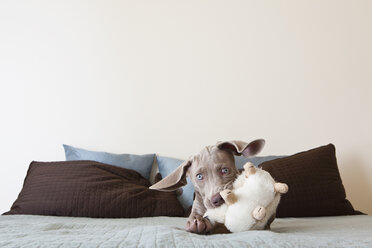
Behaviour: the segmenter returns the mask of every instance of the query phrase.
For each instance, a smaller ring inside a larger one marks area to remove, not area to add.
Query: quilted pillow
[[[67,161],[80,160],[91,160],[121,167],[134,170],[138,172],[147,179],[149,179],[155,155],[155,154],[136,155],[132,154],[116,154],[104,152],[91,151],[63,144],[64,149],[66,158]]]
[[[347,200],[343,184],[338,169],[335,152],[335,146],[332,144],[324,146],[290,156],[269,161],[262,163],[261,166],[264,170],[268,171],[276,181],[288,184],[289,188],[289,192],[283,195],[277,210],[277,217],[305,217],[328,216],[347,215],[362,214],[358,211],[355,211],[351,203]]]
[[[12,206],[10,211],[4,214],[26,214],[83,217],[112,218],[128,218],[152,216],[184,216],[184,211],[177,198],[174,192],[163,192],[149,189],[150,183],[138,173],[133,170],[118,167],[93,161],[64,161],[62,162],[32,162],[29,167],[24,183],[23,187],[17,199]]]

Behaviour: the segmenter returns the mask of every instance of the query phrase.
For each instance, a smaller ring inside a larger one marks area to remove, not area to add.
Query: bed
[[[90,247],[227,247],[372,247],[372,216],[364,215],[329,217],[295,218],[276,219],[273,223],[271,231],[252,231],[230,234],[200,235],[189,233],[184,230],[186,218],[176,217],[155,217],[112,219],[69,217],[61,217],[30,215],[13,215],[11,216],[0,216],[0,247]]]
[[[191,206],[193,193],[185,189],[181,195],[176,192],[164,192],[148,189],[152,185],[149,179],[153,156],[123,158],[125,166],[132,158],[141,159],[134,167],[123,168],[119,166],[80,158],[69,161],[45,162],[31,162],[22,189],[10,210],[0,217],[0,247],[151,247],[372,247],[372,216],[365,215],[355,209],[347,199],[338,169],[334,145],[330,144],[290,156],[265,161],[260,166],[280,182],[286,182],[290,189],[282,198],[276,212],[277,217],[271,226],[271,231],[249,231],[240,233],[199,235],[185,231],[186,217]],[[182,161],[158,159],[160,172],[163,167],[173,171]],[[145,164],[146,170],[136,171],[137,166]],[[235,160],[238,168],[241,161]]]

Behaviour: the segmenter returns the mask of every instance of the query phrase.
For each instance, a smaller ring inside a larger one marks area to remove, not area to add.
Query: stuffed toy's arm
[[[275,192],[283,194],[288,192],[288,185],[284,183],[276,183],[275,182],[274,187]]]
[[[227,189],[220,192],[221,197],[224,199],[225,202],[226,203],[217,208],[212,209],[208,209],[205,214],[204,217],[206,217],[212,222],[225,223],[225,219],[226,213],[228,206],[234,204],[236,201],[237,203],[237,196],[230,190]]]

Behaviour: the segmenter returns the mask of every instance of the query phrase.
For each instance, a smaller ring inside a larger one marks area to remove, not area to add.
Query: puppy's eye
[[[197,180],[203,180],[203,178],[204,178],[202,173],[200,173],[196,175]]]
[[[222,174],[227,174],[229,171],[229,169],[227,168],[222,168],[221,171]]]

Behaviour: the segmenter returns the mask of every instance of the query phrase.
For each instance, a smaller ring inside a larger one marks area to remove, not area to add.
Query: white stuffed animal
[[[224,204],[217,208],[207,210],[204,216],[213,222],[217,222],[225,224],[226,228],[232,232],[238,232],[250,230],[261,230],[265,228],[270,218],[274,218],[276,210],[280,200],[281,193],[285,193],[289,190],[287,184],[275,182],[269,173],[259,168],[254,167],[253,163],[246,163],[244,166],[244,172],[240,175],[237,178],[233,184],[233,189],[220,192],[221,197],[225,200]]]

